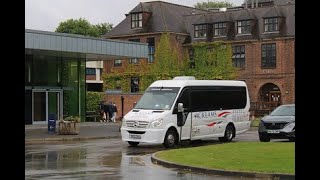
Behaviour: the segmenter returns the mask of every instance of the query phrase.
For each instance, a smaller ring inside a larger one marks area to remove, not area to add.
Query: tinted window
[[[295,106],[280,106],[274,110],[270,115],[273,116],[295,116]]]
[[[220,86],[217,86],[213,87],[193,87],[191,93],[192,111],[204,111],[215,110],[236,109],[240,109],[245,108],[247,99],[246,94],[246,88],[244,87],[221,86]]]

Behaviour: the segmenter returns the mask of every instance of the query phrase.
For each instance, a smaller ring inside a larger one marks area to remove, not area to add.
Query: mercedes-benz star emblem
[[[139,122],[137,121],[135,121],[133,125],[134,127],[138,127],[139,126]]]

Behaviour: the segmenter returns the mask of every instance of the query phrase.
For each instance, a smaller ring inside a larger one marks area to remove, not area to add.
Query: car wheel
[[[170,148],[174,147],[177,141],[177,137],[175,132],[171,129],[169,130],[168,130],[165,136],[164,142],[163,144],[166,148]]]
[[[231,142],[234,136],[234,130],[233,126],[230,125],[229,124],[226,128],[224,135],[224,137],[219,137],[219,140],[222,142]]]
[[[128,141],[128,144],[133,147],[135,147],[140,143],[138,142]]]
[[[260,142],[270,142],[270,137],[267,135],[265,135],[259,134],[259,138]]]

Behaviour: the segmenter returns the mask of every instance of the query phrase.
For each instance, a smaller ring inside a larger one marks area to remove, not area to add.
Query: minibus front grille
[[[148,126],[149,122],[145,121],[136,121],[128,120],[127,122],[126,120],[126,125],[127,127],[140,128],[146,128]]]

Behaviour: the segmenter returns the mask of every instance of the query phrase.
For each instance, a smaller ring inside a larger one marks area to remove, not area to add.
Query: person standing
[[[108,118],[108,122],[111,122],[112,120],[114,109],[113,111],[114,107],[113,109],[113,103],[110,101],[108,104],[108,116],[109,114]]]
[[[101,122],[105,121],[104,122],[106,121],[106,117],[105,110],[104,111],[105,107],[104,108],[105,105],[105,101],[100,101],[99,106],[100,120]]]
[[[115,103],[113,103],[113,112],[112,121],[115,122],[116,122],[117,108]]]
[[[104,110],[106,117],[106,120],[104,120],[105,123],[107,119],[107,121],[108,121],[110,117],[110,106],[107,102],[105,105],[104,103]]]

